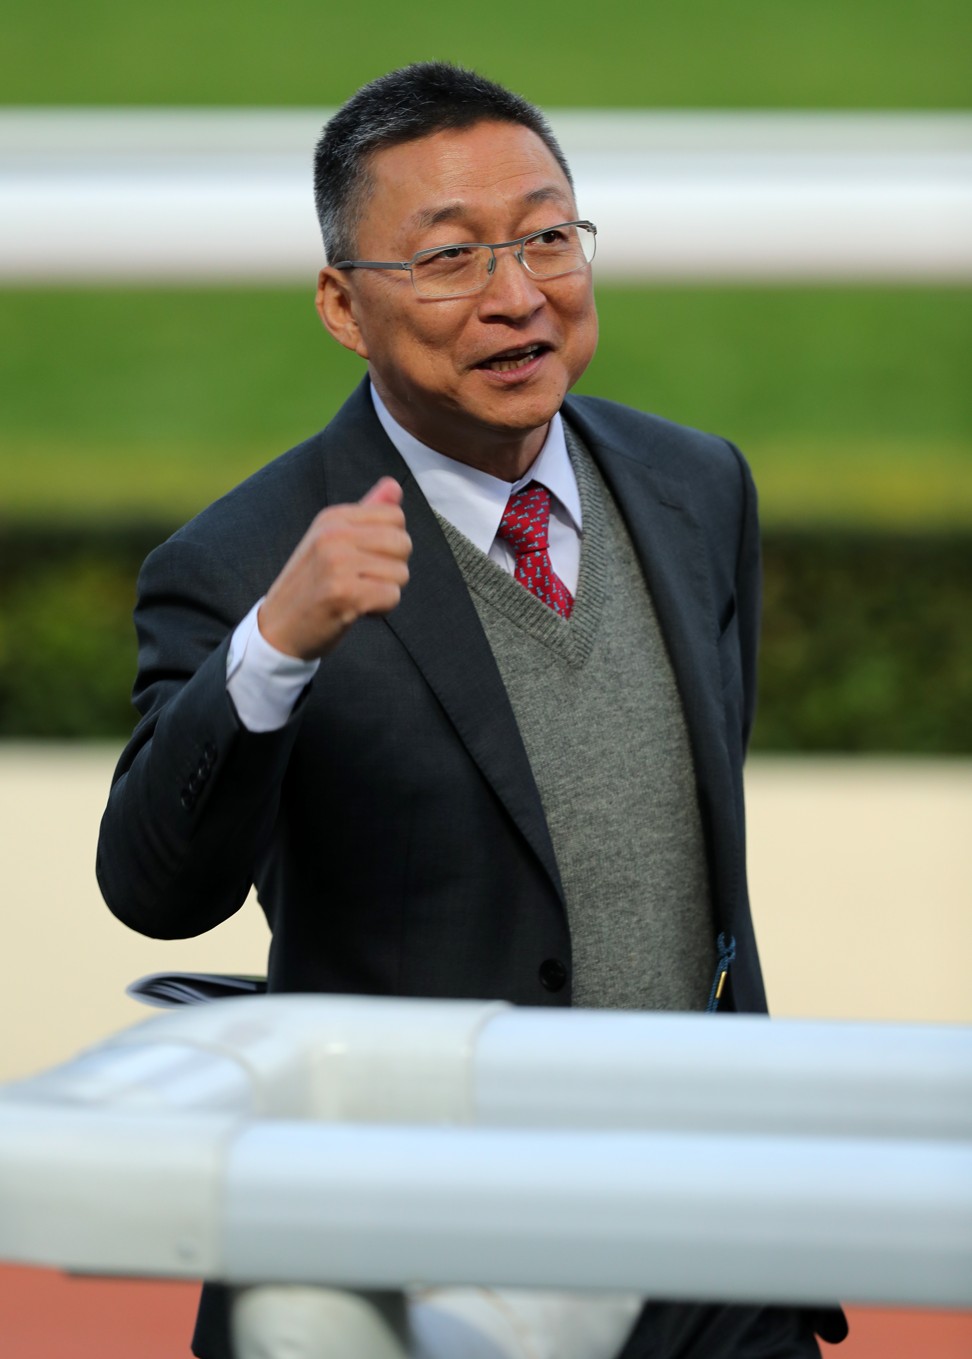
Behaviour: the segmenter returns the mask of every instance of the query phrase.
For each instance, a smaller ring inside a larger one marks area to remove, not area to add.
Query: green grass
[[[8,0],[0,30],[0,89],[4,103],[322,105],[340,102],[365,80],[408,61],[443,57],[474,66],[549,106],[967,108],[972,87],[972,6],[961,0],[732,0],[666,0],[648,5],[642,0],[560,0],[559,5],[459,10],[378,0],[363,11],[312,0],[238,0],[232,5],[173,0],[152,6],[135,0],[50,0],[45,4]]]
[[[972,290],[833,288],[781,289],[697,289],[601,291],[602,338],[597,358],[579,387],[730,436],[744,448],[756,472],[766,521],[858,523],[888,526],[972,524],[972,393],[966,356],[972,351]]]
[[[972,289],[614,289],[602,288],[600,349],[580,388],[732,437],[747,452],[755,468],[767,522],[816,521],[909,526],[972,525],[972,391],[965,358],[972,349]],[[178,519],[195,511],[257,466],[324,424],[361,374],[360,362],[330,341],[316,320],[310,290],[38,291],[0,293],[0,514],[9,519],[159,516]]]

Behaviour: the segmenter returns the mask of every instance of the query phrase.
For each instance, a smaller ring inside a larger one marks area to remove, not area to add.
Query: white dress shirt
[[[496,536],[510,496],[535,479],[552,492],[549,537],[551,565],[572,595],[576,593],[579,571],[582,516],[576,479],[568,455],[561,416],[555,413],[539,455],[522,477],[512,484],[429,448],[403,428],[389,412],[372,385],[371,394],[378,419],[415,478],[432,508],[511,575],[515,568],[515,555],[508,542]]]
[[[582,519],[578,488],[568,454],[561,417],[557,412],[549,424],[546,440],[533,464],[520,479],[511,484],[431,449],[405,430],[390,414],[372,384],[371,395],[379,421],[434,510],[453,525],[510,575],[515,570],[515,554],[507,542],[496,535],[510,496],[534,479],[542,483],[551,493],[549,551],[553,568],[572,595],[576,593],[579,572]],[[262,599],[255,604],[233,633],[227,659],[227,689],[244,727],[257,733],[279,729],[286,723],[303,688],[314,677],[320,661],[304,661],[276,650],[262,637],[256,620]]]

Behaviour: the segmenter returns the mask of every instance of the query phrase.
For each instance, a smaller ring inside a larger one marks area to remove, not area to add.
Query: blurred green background
[[[603,343],[582,388],[728,435],[748,452],[760,487],[767,546],[767,612],[757,744],[765,749],[972,751],[972,631],[967,626],[972,580],[972,290],[967,287],[611,287],[599,288]],[[360,373],[357,361],[326,339],[314,314],[311,278],[305,288],[23,288],[0,293],[0,735],[122,735],[132,725],[126,697],[135,660],[129,617],[134,569],[144,548],[253,468],[324,424]],[[965,0],[931,0],[922,7],[874,0],[759,0],[581,4],[458,12],[376,3],[354,12],[300,0],[158,7],[99,0],[80,6],[57,0],[44,6],[15,3],[0,20],[0,90],[6,105],[83,104],[334,106],[365,80],[406,61],[440,56],[473,65],[548,107],[967,109],[972,88],[972,9]]]
[[[410,60],[445,59],[471,65],[550,107],[964,108],[969,105],[972,12],[962,0],[732,0],[655,0],[561,0],[555,5],[478,6],[406,5],[374,0],[363,9],[305,0],[235,0],[234,4],[176,0],[160,5],[131,0],[6,1],[0,48],[0,89],[7,104],[136,104],[329,106],[343,101],[361,83]]]

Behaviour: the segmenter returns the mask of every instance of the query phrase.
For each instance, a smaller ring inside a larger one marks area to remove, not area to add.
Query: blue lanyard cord
[[[718,959],[707,1005],[706,1012],[712,1013],[717,1011],[730,966],[735,959],[736,951],[736,943],[732,934],[720,933],[717,938]]]

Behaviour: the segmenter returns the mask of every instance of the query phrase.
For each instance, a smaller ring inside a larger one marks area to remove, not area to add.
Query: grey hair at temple
[[[510,122],[530,128],[546,145],[573,187],[569,166],[542,112],[527,100],[475,72],[444,62],[421,62],[395,70],[361,87],[328,122],[316,146],[314,169],[315,203],[327,258],[332,261],[355,256],[355,233],[372,181],[367,163],[375,151],[444,131],[464,129],[484,121]]]

